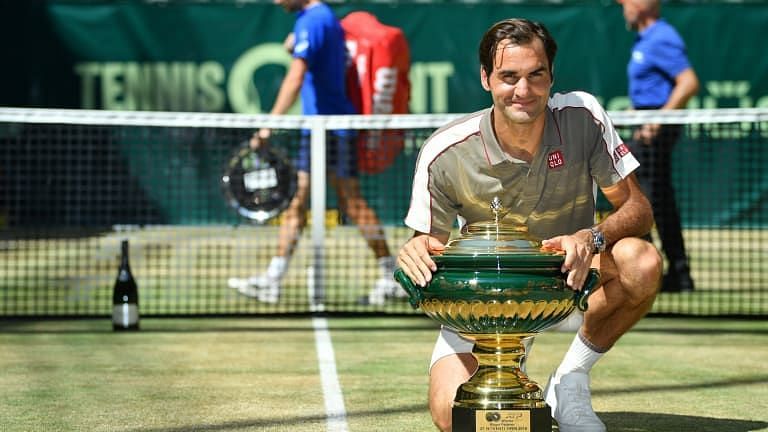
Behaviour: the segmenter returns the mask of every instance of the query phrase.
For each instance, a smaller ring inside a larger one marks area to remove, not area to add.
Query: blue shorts
[[[357,177],[358,173],[357,168],[356,142],[357,134],[355,130],[332,130],[328,132],[326,146],[326,166],[328,171],[334,172],[337,178],[346,178]],[[300,142],[296,158],[294,161],[295,166],[298,171],[310,172],[311,146],[311,137],[309,131],[302,131]]]

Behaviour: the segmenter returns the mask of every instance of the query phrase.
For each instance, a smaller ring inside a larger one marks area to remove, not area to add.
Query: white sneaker
[[[573,372],[559,376],[555,373],[551,377],[545,389],[545,401],[551,408],[552,416],[557,422],[560,432],[605,432],[606,428],[604,424],[595,413],[591,405],[591,395],[589,387],[589,375],[585,373]]]
[[[388,279],[382,278],[378,280],[383,280],[388,282],[388,283],[392,284],[392,291],[390,297],[398,299],[408,299],[409,295],[407,291],[396,281],[390,278]]]
[[[264,275],[245,278],[232,278],[228,279],[228,285],[230,288],[237,289],[239,293],[266,303],[278,303],[280,291],[279,281],[268,277]]]
[[[233,278],[228,279],[227,283],[230,288],[238,290],[242,294],[249,297],[256,298],[258,297],[258,288],[249,282],[256,277],[246,278]]]
[[[371,305],[381,305],[385,304],[386,300],[392,298],[408,298],[408,294],[400,286],[395,280],[387,277],[381,277],[375,281],[374,286],[367,296],[362,298],[360,303]]]

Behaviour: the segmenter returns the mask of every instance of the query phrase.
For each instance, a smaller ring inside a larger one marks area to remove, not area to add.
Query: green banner
[[[269,111],[290,58],[280,44],[293,25],[294,17],[273,4],[235,1],[198,2],[186,1],[51,1],[14,3],[2,6],[2,34],[8,58],[0,72],[0,105],[95,109],[261,113]],[[620,5],[613,2],[515,3],[505,2],[394,2],[386,3],[347,2],[331,4],[339,17],[355,10],[367,10],[377,15],[382,22],[403,28],[411,46],[411,113],[466,113],[490,105],[490,98],[480,85],[477,46],[484,31],[493,23],[506,17],[524,17],[544,22],[559,42],[554,91],[584,90],[595,94],[609,110],[622,110],[628,107],[626,67],[634,34],[626,30]],[[768,2],[664,2],[662,13],[686,40],[691,61],[702,83],[701,92],[689,103],[691,108],[768,107],[768,57],[760,54],[768,17]],[[734,141],[705,141],[695,137],[680,142],[673,163],[684,168],[675,173],[675,182],[685,186],[678,195],[686,225],[717,225],[751,221],[750,211],[763,209],[768,183],[763,174],[747,188],[737,187],[714,194],[734,204],[717,217],[707,210],[713,193],[708,184],[691,187],[688,174],[712,165],[712,154],[721,146],[733,145]],[[739,185],[744,172],[755,172],[751,164],[768,159],[764,146],[752,146],[744,159],[729,158],[719,183]],[[410,172],[409,161],[400,161],[382,177]],[[375,207],[401,210],[402,205],[372,200]],[[388,179],[364,180],[366,188],[389,183]],[[168,221],[189,221],[189,216],[176,215],[168,209]],[[403,212],[397,212],[388,222],[400,223]],[[765,141],[765,130],[751,135]]]
[[[273,4],[232,2],[98,2],[48,1],[46,11],[52,37],[69,58],[42,77],[39,91],[46,92],[60,82],[75,83],[77,92],[73,100],[59,100],[56,106],[124,110],[159,110],[258,113],[269,111],[289,57],[280,44],[292,27],[294,17]],[[494,2],[474,3],[442,3],[396,2],[389,4],[347,3],[332,6],[340,17],[354,10],[369,10],[383,22],[402,27],[410,43],[413,58],[411,108],[413,113],[470,112],[489,104],[489,99],[478,83],[477,43],[487,27],[502,18],[520,16],[545,22],[561,45],[555,65],[555,91],[582,89],[599,96],[609,111],[627,107],[625,71],[634,34],[625,29],[620,5],[614,3],[536,4]],[[766,3],[722,4],[708,2],[700,4],[680,3],[664,4],[663,15],[678,29],[687,42],[691,60],[703,84],[702,90],[690,106],[707,108],[768,106],[768,57],[749,53],[759,47],[768,18]],[[50,53],[38,52],[39,59]]]

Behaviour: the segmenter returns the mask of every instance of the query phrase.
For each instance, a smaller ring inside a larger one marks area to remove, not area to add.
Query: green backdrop
[[[279,44],[292,27],[293,17],[269,2],[213,1],[51,1],[5,2],[0,8],[0,32],[6,60],[0,71],[0,105],[75,108],[260,113],[270,109],[289,58]],[[413,62],[411,108],[413,113],[470,112],[491,103],[478,82],[477,42],[486,28],[502,18],[517,16],[543,21],[561,45],[555,65],[555,91],[580,89],[596,94],[610,111],[627,108],[625,69],[634,35],[625,29],[620,6],[614,2],[513,3],[501,2],[398,2],[383,3],[349,2],[331,4],[340,17],[353,10],[370,10],[384,22],[402,27],[410,43]],[[703,85],[690,107],[768,107],[768,56],[763,55],[764,32],[768,23],[768,2],[664,2],[663,14],[687,40],[690,58]],[[768,180],[763,172],[767,159],[764,130],[736,136],[702,140],[699,134],[681,142],[675,154],[676,177],[685,225],[762,225],[756,215],[765,214]],[[379,188],[393,183],[387,179],[410,174],[410,153],[379,177],[362,179],[372,205],[389,214],[388,223],[400,223],[407,198],[394,203]],[[207,196],[194,201],[200,208],[169,207],[162,210],[166,223],[219,222],[222,203]],[[206,157],[206,152],[189,152],[184,173],[191,197],[203,186],[217,179],[220,160]],[[168,190],[161,175],[144,186],[150,198],[159,190]],[[156,153],[154,159],[173,158],[174,151]],[[741,146],[744,152],[731,151]]]
[[[214,2],[138,2],[47,1],[44,12],[50,24],[50,36],[66,57],[41,78],[39,91],[46,92],[62,80],[76,83],[77,94],[51,101],[57,106],[109,109],[145,109],[149,110],[267,112],[275,95],[288,57],[279,45],[293,24],[293,17],[270,3]],[[370,10],[384,22],[402,27],[409,41],[413,58],[411,108],[414,113],[439,112],[468,112],[488,104],[488,98],[478,84],[477,44],[483,32],[493,23],[505,17],[519,16],[543,21],[561,44],[556,63],[555,90],[583,89],[600,97],[609,110],[627,107],[625,68],[634,34],[625,29],[620,5],[610,2],[570,2],[555,4],[485,2],[481,3],[438,2],[434,3],[405,2],[379,3],[347,2],[332,6],[340,17],[353,10]],[[664,4],[663,15],[678,29],[688,44],[690,58],[703,84],[702,91],[691,107],[768,106],[768,57],[760,54],[768,17],[768,3],[671,3]],[[41,59],[52,44],[44,44],[36,54]]]

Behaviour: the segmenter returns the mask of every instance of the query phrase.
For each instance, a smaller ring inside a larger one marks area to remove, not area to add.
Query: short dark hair
[[[554,59],[557,51],[557,45],[554,39],[543,24],[533,21],[525,19],[508,19],[498,22],[488,29],[481,40],[479,47],[479,59],[481,66],[489,77],[493,70],[493,63],[496,51],[500,42],[507,40],[517,45],[522,45],[532,43],[535,37],[542,41],[549,63],[549,71],[552,76]]]

